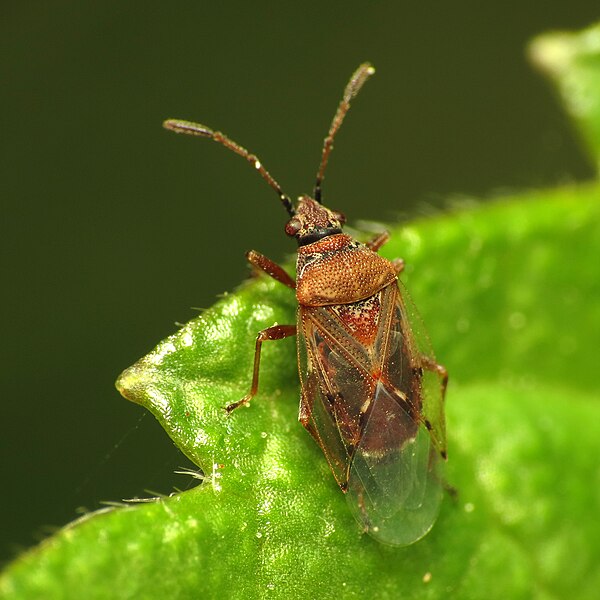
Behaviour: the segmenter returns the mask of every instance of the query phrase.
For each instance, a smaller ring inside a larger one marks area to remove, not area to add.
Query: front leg
[[[225,407],[225,410],[229,413],[240,406],[249,402],[256,394],[258,390],[258,385],[260,358],[262,343],[268,340],[277,340],[296,335],[297,329],[295,325],[275,325],[264,330],[260,331],[256,339],[252,384],[250,392],[240,400]]]
[[[225,407],[226,411],[229,413],[240,406],[249,402],[256,394],[258,390],[258,383],[261,349],[263,341],[283,339],[291,336],[296,335],[296,325],[275,325],[259,332],[256,339],[252,382],[250,392],[240,400]],[[263,271],[276,280],[292,289],[296,289],[296,283],[281,266],[256,251],[253,250],[248,252],[246,256],[251,265],[258,270]]]
[[[253,267],[263,271],[276,280],[292,289],[296,289],[296,283],[281,266],[259,253],[251,249],[246,255],[247,259]]]

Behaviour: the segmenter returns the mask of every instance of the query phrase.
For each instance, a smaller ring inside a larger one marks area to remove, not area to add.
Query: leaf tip
[[[573,58],[573,47],[571,43],[569,34],[563,33],[552,33],[542,35],[532,40],[527,49],[527,53],[531,63],[541,71],[555,76],[565,71]]]
[[[115,387],[124,398],[132,402],[144,405],[144,392],[145,386],[140,371],[136,363],[122,372],[117,379],[115,383]]]

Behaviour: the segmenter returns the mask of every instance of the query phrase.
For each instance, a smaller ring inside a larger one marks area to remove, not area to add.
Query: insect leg
[[[295,325],[275,325],[259,332],[256,339],[252,382],[250,392],[240,400],[225,407],[226,411],[229,413],[240,406],[250,401],[256,394],[258,390],[258,383],[261,347],[263,342],[269,340],[277,340],[296,335],[297,329]]]
[[[259,253],[251,249],[246,255],[247,259],[253,267],[263,271],[276,280],[292,289],[296,289],[296,283],[284,270],[281,266]]]
[[[376,252],[388,241],[390,237],[389,232],[383,231],[375,236],[374,238],[366,243],[366,246],[370,249]]]
[[[405,264],[403,259],[401,258],[397,258],[392,261],[395,270],[397,275],[398,275],[404,270]]]
[[[438,374],[442,379],[441,383],[442,387],[442,401],[445,400],[446,391],[448,383],[448,372],[446,368],[442,365],[437,363],[433,360],[426,356],[422,356],[422,367],[427,370]]]
[[[444,366],[439,364],[433,359],[427,356],[421,356],[421,368],[436,374],[441,378],[441,402],[439,409],[443,416],[443,406],[445,399],[446,391],[448,383],[448,374],[447,370]],[[442,431],[442,440],[438,446],[439,451],[442,459],[447,460],[447,449],[445,445],[445,435]],[[429,431],[432,432],[432,423],[426,420],[425,419],[424,423]]]
[[[370,249],[376,252],[389,240],[389,232],[383,231],[365,244]],[[400,274],[404,268],[404,260],[400,258],[392,260],[396,274]]]

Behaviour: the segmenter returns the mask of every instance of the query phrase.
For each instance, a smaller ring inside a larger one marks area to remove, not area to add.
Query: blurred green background
[[[4,561],[76,515],[77,507],[96,508],[104,501],[143,495],[145,488],[165,493],[188,482],[172,470],[188,463],[151,416],[121,398],[112,385],[118,374],[195,313],[190,307],[208,307],[220,293],[235,287],[247,274],[243,253],[252,247],[278,260],[295,249],[283,233],[285,214],[265,184],[240,159],[208,142],[169,134],[159,127],[166,116],[195,119],[220,129],[259,155],[290,196],[311,190],[323,138],[348,77],[360,61],[372,60],[378,71],[357,100],[337,141],[324,188],[325,203],[355,219],[391,221],[445,207],[451,198],[494,197],[506,190],[547,186],[588,178],[592,172],[548,84],[526,63],[525,46],[530,37],[548,30],[580,28],[599,18],[597,1],[550,1],[540,8],[521,2],[398,3],[393,1],[340,3],[306,2],[273,7],[273,3],[199,3],[35,2],[3,4],[0,22],[1,128],[2,292],[0,560]]]

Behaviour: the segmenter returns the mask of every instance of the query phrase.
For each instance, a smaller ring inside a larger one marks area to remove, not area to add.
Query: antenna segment
[[[343,97],[333,118],[328,134],[324,140],[321,160],[316,179],[313,196],[316,201],[321,203],[321,185],[323,181],[325,169],[328,163],[329,156],[333,148],[333,142],[336,135],[341,126],[345,116],[349,109],[351,100],[356,96],[369,77],[375,73],[374,67],[369,63],[362,63],[353,74],[344,91]]]
[[[220,132],[215,131],[202,124],[183,120],[169,119],[163,122],[163,127],[171,131],[196,136],[212,139],[246,159],[259,173],[268,184],[278,195],[279,199],[290,216],[294,216],[295,212],[291,199],[283,191],[278,183],[263,166],[259,158]]]

